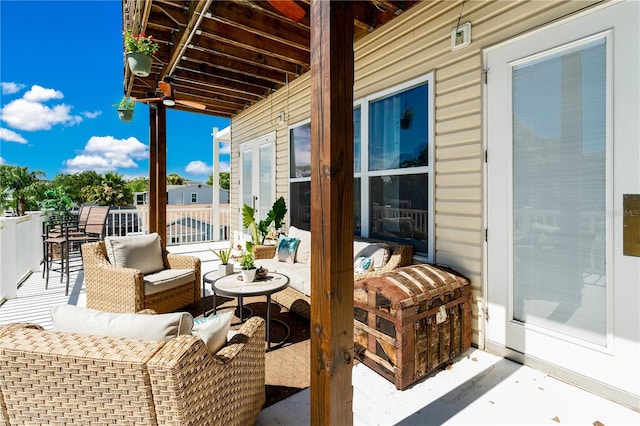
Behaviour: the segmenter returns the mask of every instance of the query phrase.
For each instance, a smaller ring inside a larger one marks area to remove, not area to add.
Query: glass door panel
[[[513,228],[513,320],[555,331],[606,346],[606,294],[607,278],[605,270],[606,234],[606,47],[605,38],[600,38],[550,54],[523,61],[512,66],[513,102],[513,188],[512,194]]]

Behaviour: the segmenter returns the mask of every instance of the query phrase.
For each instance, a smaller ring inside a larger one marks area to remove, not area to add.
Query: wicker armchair
[[[145,294],[144,274],[138,270],[134,269],[114,266],[109,262],[104,241],[82,244],[82,250],[85,278],[85,285],[88,308],[111,312],[138,312],[145,309],[151,309],[158,313],[172,312],[197,302],[201,301],[201,261],[198,257],[173,254],[165,250],[163,256],[164,265],[166,269],[193,269],[195,273],[195,280],[152,294]]]
[[[29,324],[9,324],[0,328],[0,424],[12,424],[170,425],[253,425],[265,399],[265,323],[262,318],[254,317],[248,320],[231,340],[213,356],[199,337],[182,335],[165,342],[44,331],[40,326]]]

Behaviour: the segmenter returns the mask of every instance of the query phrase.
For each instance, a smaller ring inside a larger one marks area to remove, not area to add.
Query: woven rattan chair
[[[253,317],[248,320],[231,340],[213,356],[199,337],[182,335],[165,342],[43,331],[40,326],[29,324],[9,324],[0,328],[0,424],[22,425],[41,424],[144,425],[253,425],[265,399],[265,324],[263,318]]]
[[[195,273],[195,279],[182,285],[152,294],[145,294],[144,274],[138,270],[134,269],[114,266],[109,262],[104,241],[82,244],[82,249],[87,307],[108,312],[138,312],[144,309],[151,309],[158,313],[172,312],[197,302],[201,301],[201,261],[198,257],[179,255],[164,251],[163,260],[166,269],[192,269]]]

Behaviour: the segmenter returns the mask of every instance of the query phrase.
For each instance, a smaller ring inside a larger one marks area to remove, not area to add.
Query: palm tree
[[[31,209],[38,210],[38,202],[42,197],[44,188],[39,179],[45,176],[44,172],[39,170],[33,171],[29,171],[27,166],[23,167],[4,165],[0,165],[0,203],[3,209],[12,207],[18,216],[24,215],[26,211]]]

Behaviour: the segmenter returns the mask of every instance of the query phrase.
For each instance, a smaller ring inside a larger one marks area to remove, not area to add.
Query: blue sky
[[[137,103],[132,122],[120,122],[115,106],[123,95],[123,61],[121,1],[14,1],[0,0],[0,163],[44,171],[49,180],[58,174],[92,170],[102,174],[108,171],[115,171],[127,177],[148,176],[149,120],[149,106]],[[175,173],[195,181],[205,181],[212,170],[212,131],[214,127],[222,129],[229,125],[229,119],[168,109],[167,114],[167,173]],[[221,170],[228,170],[229,156],[227,147],[221,150]]]

